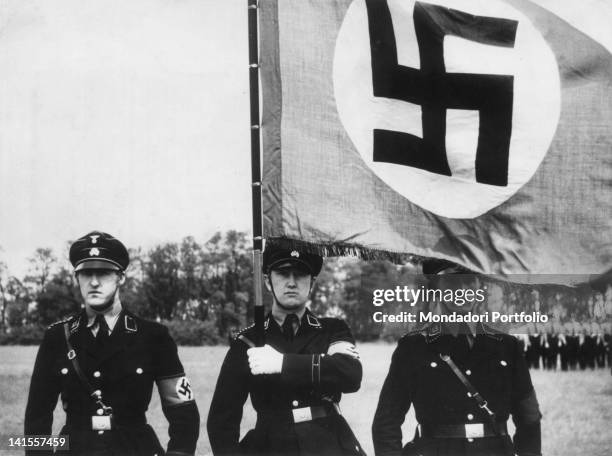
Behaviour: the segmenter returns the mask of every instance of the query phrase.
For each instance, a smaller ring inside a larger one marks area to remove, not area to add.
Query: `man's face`
[[[119,287],[124,281],[124,276],[115,270],[107,269],[84,269],[76,273],[76,277],[85,305],[95,310],[100,310],[105,308],[109,302],[113,300]]]
[[[443,293],[447,290],[452,290],[456,296],[462,295],[465,298],[467,290],[472,290],[471,294],[473,298],[476,291],[479,287],[479,281],[475,274],[467,274],[463,271],[459,270],[449,269],[436,276],[436,288],[440,289]],[[476,303],[475,299],[463,299],[460,306],[458,302],[443,302],[443,304],[449,312],[453,312],[465,314],[473,311]]]
[[[310,273],[292,265],[288,264],[272,269],[266,281],[267,288],[271,291],[273,290],[278,305],[285,310],[299,310],[304,307],[309,298],[311,287],[311,277]]]

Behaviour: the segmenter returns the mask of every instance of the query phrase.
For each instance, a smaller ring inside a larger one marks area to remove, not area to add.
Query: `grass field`
[[[543,454],[549,456],[574,456],[580,453],[591,456],[612,456],[612,377],[608,369],[596,371],[576,372],[555,372],[533,371],[532,376],[544,417],[542,422],[543,436]],[[364,375],[361,391],[343,397],[341,405],[344,414],[368,454],[373,454],[370,428],[380,389],[387,371],[393,346],[385,344],[361,344],[360,350],[364,367]],[[2,411],[0,417],[0,435],[21,434],[31,370],[36,353],[36,347],[0,347],[0,406]],[[227,347],[181,347],[180,352],[187,373],[194,388],[202,417],[198,454],[209,454],[210,450],[206,430],[206,417],[219,369]],[[158,398],[155,394],[148,415],[149,422],[156,430],[162,442],[166,441],[166,421],[162,414]],[[255,415],[249,405],[243,420],[243,433],[255,422]],[[413,435],[415,423],[412,412],[404,425],[405,439]],[[55,414],[54,432],[58,432],[64,420],[63,412],[58,405]],[[6,449],[6,442],[1,442],[0,454],[11,454]]]

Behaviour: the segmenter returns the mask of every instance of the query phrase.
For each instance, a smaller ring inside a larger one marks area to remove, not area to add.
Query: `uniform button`
[[[136,373],[138,374],[142,374],[143,373],[143,369],[139,367],[139,368],[136,369]]]
[[[99,397],[103,394],[102,393],[101,390],[95,390],[94,392],[94,396],[95,395]]]
[[[99,378],[101,375],[102,374],[98,371],[95,371],[93,374],[94,377]]]
[[[475,440],[472,438],[468,438],[467,440],[468,442],[472,442]]]
[[[299,403],[297,400],[294,400],[292,403],[293,406],[296,407],[300,404]]]
[[[500,363],[502,366],[507,366],[507,362],[505,360],[501,360]]]
[[[99,430],[98,433],[100,435],[104,434],[104,431],[103,430]]]
[[[103,413],[103,409],[99,408],[101,409],[97,409],[96,413],[99,415],[103,415],[104,411]]]
[[[437,367],[437,363],[436,362],[432,362],[431,361],[430,366],[433,368]]]
[[[472,394],[469,392],[467,392],[467,396],[470,397],[472,397]]]
[[[66,368],[62,368],[61,371],[62,374],[65,375],[68,373],[68,369]]]
[[[466,375],[469,375],[467,376],[471,375],[471,370],[467,369],[469,370],[466,370]]]
[[[467,419],[469,420],[473,420],[474,416],[473,414],[467,414]]]

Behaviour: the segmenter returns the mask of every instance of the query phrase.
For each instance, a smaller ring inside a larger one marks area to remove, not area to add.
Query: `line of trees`
[[[141,248],[129,250],[131,261],[121,293],[122,303],[133,312],[142,317],[162,322],[168,326],[179,344],[211,344],[222,343],[252,321],[253,275],[249,234],[232,230],[224,233],[218,232],[205,243],[199,243],[192,237],[186,237],[180,242],[169,242],[157,245],[145,251]],[[0,260],[0,343],[38,343],[47,325],[80,311],[81,299],[68,257],[58,257],[51,248],[38,248],[28,260],[28,273],[22,279],[12,275]],[[310,307],[316,314],[345,318],[358,339],[367,340],[378,338],[382,327],[372,321],[371,291],[386,284],[411,281],[407,275],[414,272],[413,265],[399,266],[381,261],[370,263],[348,258],[331,258],[326,260],[313,291]],[[264,288],[264,302],[271,303],[271,297]],[[64,252],[68,252],[70,243],[67,243]]]
[[[145,251],[140,248],[130,250],[131,263],[126,275],[127,279],[121,290],[121,301],[133,312],[145,318],[171,323],[178,332],[191,333],[190,339],[201,335],[203,343],[217,343],[245,324],[252,294],[252,262],[246,233],[231,230],[225,233],[218,232],[202,245],[192,237],[186,237],[180,242],[167,242]],[[47,325],[76,312],[81,308],[81,299],[71,267],[66,259],[59,259],[50,248],[38,248],[29,260],[28,273],[22,278],[11,275],[4,263],[0,263],[0,337],[4,335],[5,343],[17,338],[22,343],[36,342]]]
[[[138,316],[166,323],[178,344],[194,345],[223,343],[237,331],[252,321],[253,297],[253,276],[250,238],[247,233],[232,230],[224,233],[217,233],[204,243],[199,243],[192,237],[185,237],[182,241],[159,244],[145,251],[141,248],[130,250],[131,261],[121,293],[122,303]],[[393,289],[397,286],[417,288],[426,283],[413,264],[397,265],[384,261],[365,262],[352,258],[339,257],[326,259],[313,291],[310,307],[317,315],[345,318],[358,340],[395,339],[411,328],[408,324],[379,324],[371,317],[377,309],[389,314],[409,310],[404,302],[387,303],[381,308],[373,306],[372,297],[375,289]],[[0,259],[0,344],[34,344],[39,342],[47,325],[80,311],[81,299],[71,267],[66,256],[70,246],[67,242],[63,257],[58,258],[50,248],[38,248],[29,259],[28,273],[22,278],[12,276]],[[498,286],[489,288],[488,303],[504,310],[538,310],[559,316],[560,320],[593,318],[600,320],[612,315],[612,288],[609,284],[600,291],[550,287]],[[272,302],[264,288],[264,303]]]

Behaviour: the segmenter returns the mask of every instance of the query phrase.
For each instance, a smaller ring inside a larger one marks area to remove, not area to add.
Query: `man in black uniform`
[[[69,436],[70,454],[89,455],[161,455],[165,452],[153,430],[147,423],[145,416],[152,394],[153,382],[157,383],[163,411],[169,422],[169,437],[167,455],[194,455],[199,431],[199,415],[192,391],[178,356],[176,345],[164,326],[138,318],[125,309],[120,300],[119,289],[125,280],[124,273],[129,263],[129,255],[123,244],[109,234],[95,231],[80,238],[70,247],[70,258],[84,303],[84,308],[81,313],[49,327],[40,346],[33,371],[25,417],[25,435],[50,435],[52,430],[53,412],[60,394],[66,415],[66,422],[61,433]]]
[[[393,355],[389,372],[382,389],[372,428],[376,456],[423,455],[522,455],[539,455],[541,450],[540,423],[541,416],[527,366],[518,342],[514,337],[500,333],[480,323],[433,323],[401,338]],[[431,288],[442,290],[474,289],[479,285],[476,277],[447,261],[429,260],[423,264],[423,273],[428,274]],[[401,426],[412,403],[414,404],[416,417],[419,424],[415,439],[403,448]],[[441,313],[463,315],[475,308],[468,302],[462,307],[449,303],[441,303]],[[506,422],[511,413],[516,426],[516,433],[512,443],[507,433]]]
[[[260,454],[265,455],[362,455],[361,447],[339,411],[338,403],[342,394],[359,390],[362,374],[362,369],[351,332],[345,322],[339,319],[315,317],[306,307],[314,281],[322,266],[322,257],[304,252],[267,248],[264,253],[263,264],[264,280],[273,297],[272,308],[265,321],[265,347],[255,347],[255,329],[251,327],[239,333],[232,343],[222,365],[209,413],[207,428],[214,455]],[[244,404],[249,394],[257,416],[256,426],[239,442],[240,426]]]

